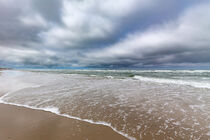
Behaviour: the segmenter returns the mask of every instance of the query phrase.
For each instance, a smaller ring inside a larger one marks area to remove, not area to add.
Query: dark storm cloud
[[[26,45],[28,47],[32,47],[30,44],[38,43],[40,41],[38,36],[36,35],[44,28],[40,26],[36,26],[30,27],[32,26],[27,26],[21,22],[21,17],[27,10],[29,3],[23,0],[21,0],[17,3],[16,1],[12,0],[7,0],[9,1],[3,0],[0,3],[0,43],[1,47],[12,47],[16,46],[23,47],[23,49]]]
[[[172,66],[185,64],[190,65],[194,64],[201,65],[209,63],[210,57],[210,35],[208,31],[210,27],[210,5],[208,1],[204,0],[199,1],[193,0],[185,0],[181,2],[174,0],[164,1],[166,0],[159,0],[155,1],[151,0],[116,0],[117,5],[113,4],[113,0],[20,0],[17,4],[16,0],[1,0],[0,5],[0,66],[27,67],[46,67],[50,68],[61,67],[106,67],[110,68],[123,67],[153,67],[170,65]]]
[[[107,64],[111,63],[115,65],[122,64],[123,61],[125,65],[147,65],[167,64],[174,63],[205,63],[209,62],[210,55],[206,52],[210,51],[209,43],[210,45],[210,33],[207,31],[210,26],[210,21],[208,17],[210,13],[209,4],[204,4],[196,6],[189,9],[181,16],[176,20],[144,32],[138,32],[129,36],[123,40],[104,49],[93,52],[91,52],[86,56],[91,60],[93,60],[93,64],[96,63],[94,60],[98,59],[97,63],[107,65]]]

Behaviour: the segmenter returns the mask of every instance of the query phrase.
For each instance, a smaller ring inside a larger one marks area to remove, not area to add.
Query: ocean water
[[[20,71],[10,70],[2,72],[0,79],[0,93],[6,93],[0,99],[1,103],[11,104],[48,111],[55,113],[62,116],[100,125],[104,125],[108,126],[118,133],[132,140],[147,139],[196,139],[205,140],[210,139],[210,71],[206,70],[196,70],[192,71],[188,70],[139,70],[24,70]]]

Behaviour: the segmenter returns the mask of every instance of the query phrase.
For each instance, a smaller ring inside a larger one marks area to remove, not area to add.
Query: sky
[[[199,69],[206,68],[210,68],[210,0],[0,0],[0,67],[23,68],[119,68],[195,68]]]

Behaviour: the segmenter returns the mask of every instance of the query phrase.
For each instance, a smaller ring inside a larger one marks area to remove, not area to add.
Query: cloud
[[[100,0],[64,0],[60,18],[63,25],[59,24],[54,26],[48,30],[40,33],[41,38],[42,38],[45,45],[57,47],[58,46],[68,48],[87,48],[102,47],[106,45],[111,44],[117,41],[128,34],[137,30],[140,28],[142,30],[151,24],[161,23],[162,22],[177,15],[181,10],[182,4],[185,5],[184,3],[180,4],[177,3],[173,0],[169,0],[167,3],[163,0],[151,1],[153,0],[129,0],[131,1],[120,0],[114,1],[118,4],[113,6],[113,0],[107,0],[106,1]],[[159,8],[159,6],[165,4],[168,6],[165,8]],[[169,9],[173,9],[173,12],[169,12]],[[175,12],[175,9],[179,9],[179,11]]]
[[[129,35],[125,38],[116,43],[106,47],[106,48],[90,52],[86,54],[87,59],[93,64],[113,65],[121,65],[123,62],[125,65],[145,65],[156,64],[179,63],[195,63],[210,62],[210,55],[210,32],[207,31],[210,27],[210,21],[209,17],[210,9],[210,4],[204,4],[196,6],[192,7],[183,13],[181,17],[176,20],[154,27],[150,28],[144,32],[139,32]],[[96,63],[95,60],[99,60]]]
[[[205,0],[198,1],[194,0],[189,1],[163,0],[116,0],[114,5],[112,0],[24,0],[19,0],[18,3],[14,0],[0,0],[0,66],[23,67],[73,67],[77,66],[88,67],[139,67],[165,65],[178,65],[187,64],[191,65],[196,63],[200,65],[205,64],[209,62],[209,40],[210,36],[208,31],[210,23],[209,18],[210,9],[209,2]]]
[[[20,20],[24,25],[34,27],[47,27],[47,23],[40,15],[36,14],[35,15],[25,16],[20,18]]]
[[[63,3],[62,0],[31,0],[31,4],[30,4],[31,6],[30,7],[35,10],[33,11],[39,12],[40,15],[45,19],[50,22],[60,23],[60,21],[62,6]]]
[[[94,46],[95,42],[105,41],[109,39],[109,36],[113,36],[113,35],[117,28],[120,24],[120,20],[124,17],[128,17],[132,13],[138,9],[145,9],[150,6],[151,0],[146,1],[130,0],[131,1],[118,0],[116,1],[117,5],[113,5],[113,1],[109,0],[105,1],[99,0],[86,0],[80,1],[74,0],[68,1],[70,0],[63,0],[63,6],[61,18],[63,26],[59,25],[53,27],[49,30],[40,34],[42,37],[46,45],[57,46],[59,45],[65,47],[75,47]],[[135,5],[139,5],[138,7]]]

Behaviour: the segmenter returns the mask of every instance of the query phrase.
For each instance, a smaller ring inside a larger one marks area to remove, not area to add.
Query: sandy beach
[[[115,78],[109,78],[101,76],[88,76],[80,74],[60,74],[24,71],[12,71],[4,71],[0,77],[0,81],[5,81],[0,83],[0,96],[9,93],[1,97],[0,101],[6,104],[0,104],[0,140],[92,140],[122,140],[126,139],[147,140],[153,139],[158,140],[168,139],[181,140],[195,139],[202,140],[208,140],[210,135],[209,126],[209,88],[198,88],[186,85],[182,85],[170,83],[159,83],[143,81],[139,81],[135,79],[124,76],[125,79]],[[158,75],[163,75],[159,71]]]
[[[210,17],[210,0],[167,0],[117,0],[115,5],[112,0],[0,0],[0,140],[210,140]]]
[[[126,138],[118,134],[108,127],[100,125],[96,125],[80,121],[59,116],[48,112],[29,109],[27,108],[14,106],[10,105],[0,104],[0,139],[3,140],[126,140]]]

